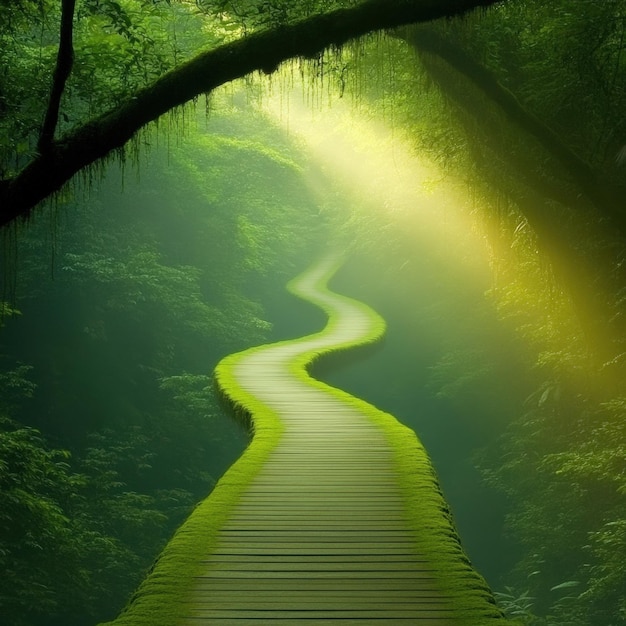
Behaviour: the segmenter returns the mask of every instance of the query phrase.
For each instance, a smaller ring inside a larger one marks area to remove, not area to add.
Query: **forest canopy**
[[[352,382],[356,393],[392,412],[423,434],[475,562],[483,562],[506,613],[529,626],[613,626],[626,623],[626,245],[625,179],[626,151],[626,2],[620,0],[400,1],[174,0],[0,0],[0,222],[6,225],[0,340],[0,532],[0,612],[18,626],[70,626],[114,617],[170,536],[247,442],[223,414],[211,385],[210,369],[226,353],[302,330],[318,320],[282,296],[282,285],[329,241],[338,239],[354,258],[337,281],[386,316],[390,342],[372,362],[375,373]],[[480,484],[469,503],[454,485],[473,471]],[[326,124],[313,124],[311,110],[284,104],[295,89]],[[335,131],[355,121],[362,140],[338,141]],[[476,529],[494,528],[502,553]],[[358,152],[381,158],[368,171]],[[441,438],[441,423],[464,440]],[[454,208],[439,201],[454,186]],[[51,198],[49,216],[34,207]],[[227,93],[214,89],[243,76]],[[269,100],[276,95],[284,110],[270,110]],[[405,153],[420,166],[403,170]],[[423,228],[426,203],[433,231]]]
[[[345,42],[373,31],[460,14],[472,8],[494,4],[497,0],[449,0],[445,2],[393,0],[369,0],[362,2],[281,3],[233,2],[168,2],[99,0],[80,2],[74,0],[25,2],[3,2],[0,9],[5,31],[2,63],[7,69],[1,91],[13,97],[2,104],[2,112],[9,120],[4,133],[0,188],[0,225],[27,214],[36,204],[60,188],[72,175],[125,145],[142,127],[170,110],[235,79],[257,70],[270,75],[285,60],[296,57],[315,58],[330,46],[340,47]],[[58,42],[49,41],[50,29],[60,22]],[[21,85],[31,85],[35,76],[39,87],[26,93]],[[54,139],[57,126],[61,132],[59,139]]]

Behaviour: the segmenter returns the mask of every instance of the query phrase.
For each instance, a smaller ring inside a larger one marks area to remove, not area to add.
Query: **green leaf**
[[[573,581],[567,581],[555,586],[550,589],[552,591],[571,588],[580,585],[580,581],[575,581],[571,580]]]

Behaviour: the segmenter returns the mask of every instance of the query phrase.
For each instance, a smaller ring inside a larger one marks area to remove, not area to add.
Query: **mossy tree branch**
[[[256,71],[271,73],[284,61],[293,58],[315,56],[330,46],[339,46],[351,40],[372,32],[461,14],[475,8],[493,5],[503,0],[368,0],[357,6],[311,17],[297,23],[254,34],[204,53],[164,75],[150,86],[141,90],[120,106],[81,126],[59,140],[52,142],[12,179],[0,182],[0,227],[21,216],[26,218],[35,206],[59,189],[75,174],[128,142],[138,130],[168,111],[226,83]]]

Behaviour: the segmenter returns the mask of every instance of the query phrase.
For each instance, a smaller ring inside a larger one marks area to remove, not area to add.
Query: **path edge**
[[[414,431],[400,422],[396,417],[383,411],[363,400],[315,378],[309,373],[319,359],[380,341],[384,335],[386,328],[385,320],[369,306],[359,301],[331,290],[328,283],[342,263],[339,259],[331,271],[315,283],[317,290],[349,301],[370,318],[372,324],[369,334],[357,340],[302,354],[291,364],[291,372],[296,378],[329,394],[358,410],[382,430],[392,450],[407,510],[407,516],[418,546],[437,567],[436,575],[442,587],[452,598],[452,609],[459,614],[454,620],[458,626],[490,626],[496,619],[502,626],[517,624],[506,619],[496,604],[492,591],[486,581],[473,567],[463,548],[448,505],[444,497],[429,455]],[[328,317],[328,322],[322,333],[331,332],[337,316],[332,308],[312,299],[297,289],[298,277],[288,282],[287,289],[294,295],[321,308]],[[428,523],[435,530],[432,540],[426,542],[419,537]]]
[[[120,614],[113,620],[99,624],[104,626],[176,626],[184,619],[195,582],[204,570],[203,560],[216,548],[219,532],[228,520],[241,495],[252,481],[272,451],[280,441],[284,428],[277,414],[240,386],[234,374],[237,364],[249,356],[270,346],[299,342],[308,337],[328,332],[331,327],[329,320],[322,330],[304,337],[261,345],[224,357],[214,370],[214,383],[220,397],[233,413],[235,418],[246,426],[252,434],[252,439],[244,452],[217,482],[211,493],[196,506],[189,516],[176,531]],[[324,282],[330,279],[342,262],[338,258],[325,273]]]
[[[242,455],[225,473],[208,496],[200,502],[166,545],[146,577],[117,618],[98,626],[175,626],[184,619],[196,578],[201,575],[205,567],[202,562],[216,546],[218,535],[244,491],[280,441],[284,428],[277,414],[240,386],[234,375],[234,369],[241,360],[270,346],[296,343],[314,336],[331,332],[338,319],[333,309],[313,301],[299,292],[296,285],[300,275],[288,283],[287,288],[294,295],[318,306],[327,314],[328,322],[322,330],[304,337],[258,346],[224,357],[215,369],[215,384],[222,398],[233,410],[235,417],[249,427],[254,436]],[[327,392],[358,409],[382,429],[393,451],[408,509],[410,520],[423,519],[426,504],[428,517],[437,529],[437,541],[418,544],[432,557],[432,561],[442,565],[436,572],[444,587],[454,598],[454,606],[459,612],[458,626],[489,626],[496,617],[500,624],[511,623],[504,620],[485,581],[472,567],[462,548],[429,458],[414,432],[395,418],[364,401],[309,376],[309,370],[321,357],[377,342],[383,337],[386,326],[384,320],[367,305],[331,291],[327,285],[343,261],[338,257],[316,283],[317,289],[351,301],[370,317],[373,323],[369,333],[364,337],[327,348],[302,354],[291,364],[291,372],[295,377]],[[457,590],[455,583],[460,573],[471,578],[471,590],[467,591],[467,581]]]

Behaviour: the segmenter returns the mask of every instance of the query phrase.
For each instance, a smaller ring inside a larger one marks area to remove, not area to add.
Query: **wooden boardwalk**
[[[284,425],[283,435],[263,467],[243,494],[223,529],[196,588],[187,623],[216,624],[407,624],[432,625],[458,624],[461,617],[430,559],[418,550],[390,444],[383,430],[356,406],[301,376],[294,376],[294,364],[308,355],[356,344],[378,335],[379,319],[362,305],[322,288],[333,262],[331,258],[311,269],[292,284],[292,290],[330,312],[334,321],[328,330],[296,341],[267,346],[238,361],[232,372],[241,387],[277,414]]]
[[[489,588],[472,568],[463,552],[426,453],[413,432],[373,406],[309,377],[305,367],[321,355],[375,341],[384,333],[384,322],[369,307],[329,291],[325,285],[338,263],[329,257],[290,283],[290,290],[325,310],[330,320],[324,331],[302,338],[249,350],[223,359],[216,371],[217,384],[227,400],[250,423],[255,435],[249,448],[177,532],[124,612],[113,622],[114,626],[236,626],[340,624],[344,626],[366,624],[438,626],[499,626],[507,623],[495,606]]]

